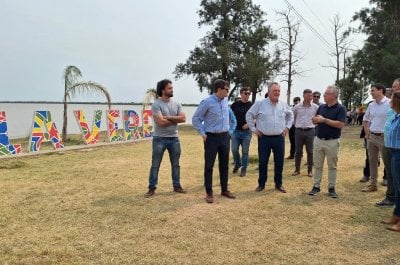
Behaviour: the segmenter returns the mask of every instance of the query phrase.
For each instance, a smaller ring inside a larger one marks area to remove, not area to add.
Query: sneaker
[[[359,181],[359,182],[364,183],[369,181],[369,177],[365,176],[363,176]]]
[[[155,188],[150,188],[146,194],[145,192],[145,196],[146,198],[151,197],[154,195],[155,195]]]
[[[362,189],[361,191],[364,192],[374,192],[378,190],[377,186],[372,185],[368,185],[368,186]]]
[[[312,196],[313,196],[317,195],[320,191],[320,188],[314,187],[312,189],[308,194]]]
[[[233,173],[237,173],[237,172],[240,167],[241,166],[235,165],[233,169]]]
[[[181,187],[174,187],[174,192],[179,193],[185,194],[188,192],[185,190]]]
[[[246,169],[244,168],[241,169],[240,177],[242,177],[246,176]]]
[[[376,206],[384,208],[385,207],[392,207],[396,204],[395,203],[390,201],[386,198],[381,201],[376,203]]]
[[[338,197],[337,193],[336,193],[334,188],[329,188],[328,191],[328,195],[333,198],[337,198]]]
[[[383,179],[381,183],[382,186],[387,186],[387,179]]]

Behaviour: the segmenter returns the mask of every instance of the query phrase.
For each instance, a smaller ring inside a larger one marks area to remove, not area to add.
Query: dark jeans
[[[284,141],[284,135],[272,136],[263,136],[258,138],[258,145],[259,167],[259,177],[258,182],[260,187],[264,188],[268,177],[268,164],[270,155],[272,150],[274,157],[274,177],[275,187],[282,187],[282,175],[284,159],[284,150],[285,146]]]
[[[158,181],[158,175],[160,166],[164,153],[166,149],[168,150],[172,171],[172,177],[173,187],[181,187],[180,182],[180,167],[179,162],[181,151],[179,139],[178,137],[158,137],[154,136],[152,142],[152,163],[149,176],[149,189],[155,189],[157,185]]]
[[[213,194],[212,184],[213,182],[213,169],[215,160],[218,153],[219,171],[220,179],[221,191],[224,192],[228,190],[228,170],[229,156],[230,142],[230,138],[228,133],[221,135],[215,135],[207,133],[207,137],[204,143],[204,157],[205,161],[204,176],[204,183],[205,189],[207,194]]]
[[[314,142],[315,130],[314,128],[305,130],[297,128],[295,134],[295,143],[296,147],[295,158],[295,171],[300,171],[301,161],[301,159],[303,155],[303,147],[305,144],[307,155],[308,173],[312,172],[313,162],[313,150]]]
[[[241,167],[244,169],[246,169],[248,165],[249,152],[249,148],[252,136],[252,134],[251,130],[245,130],[241,131],[236,129],[233,133],[232,138],[232,152],[236,168],[237,167]],[[242,159],[240,156],[239,148],[241,144],[242,148]]]
[[[398,216],[400,216],[400,149],[391,149],[392,158],[391,163],[392,174],[396,200],[395,201],[395,207],[393,213],[393,215]]]
[[[295,127],[294,125],[290,128],[289,133],[290,149],[290,157],[294,157],[296,148],[295,145]]]
[[[383,160],[385,169],[385,173],[387,181],[387,188],[386,195],[386,199],[392,202],[396,201],[395,200],[395,193],[393,181],[393,175],[391,166],[392,154],[391,148],[388,148],[384,147],[382,157],[383,155]]]

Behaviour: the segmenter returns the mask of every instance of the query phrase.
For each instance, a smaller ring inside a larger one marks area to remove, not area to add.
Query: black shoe
[[[313,196],[317,195],[320,191],[320,188],[314,187],[312,189],[308,194],[312,196]]]
[[[242,177],[246,176],[246,169],[244,168],[241,169],[240,177]]]
[[[146,199],[147,198],[151,197],[155,195],[155,188],[149,188],[148,192],[146,193],[145,194]]]
[[[386,198],[381,201],[376,203],[376,206],[384,208],[382,207],[392,207],[396,204],[395,203],[390,201]]]
[[[240,167],[240,166],[235,165],[233,169],[233,173],[237,173],[237,172]]]
[[[334,188],[329,188],[328,193],[329,196],[333,198],[337,198],[338,196],[336,193]]]
[[[359,181],[359,182],[364,183],[369,181],[369,177],[365,176],[363,176]]]

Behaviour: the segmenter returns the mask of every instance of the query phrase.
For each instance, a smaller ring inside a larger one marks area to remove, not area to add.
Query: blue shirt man
[[[229,84],[226,80],[216,79],[213,84],[214,93],[207,98],[201,101],[192,118],[192,123],[194,127],[202,137],[204,142],[204,157],[205,161],[204,172],[204,184],[206,192],[206,196],[205,199],[207,203],[213,203],[214,201],[212,185],[212,180],[213,168],[217,153],[219,158],[219,168],[221,191],[221,195],[234,200],[235,196],[228,190],[228,172],[229,156],[230,140],[229,131],[230,127],[228,99],[227,98],[229,90]]]

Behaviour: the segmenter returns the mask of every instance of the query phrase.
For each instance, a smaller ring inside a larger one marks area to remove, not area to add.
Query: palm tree
[[[81,72],[79,68],[75,66],[67,66],[64,72],[64,83],[65,81],[64,91],[63,106],[64,104],[63,119],[62,139],[65,143],[67,136],[67,109],[68,101],[75,95],[79,92],[86,92],[90,93],[93,92],[99,94],[103,94],[107,101],[109,109],[111,106],[111,100],[110,95],[106,88],[100,84],[90,81],[78,81],[82,76]]]

